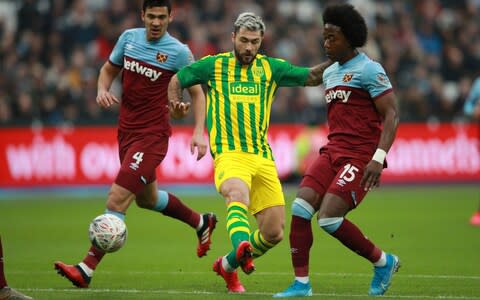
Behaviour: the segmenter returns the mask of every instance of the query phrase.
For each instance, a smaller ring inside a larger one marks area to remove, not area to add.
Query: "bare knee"
[[[234,202],[241,202],[249,206],[249,193],[250,193],[248,185],[242,180],[238,178],[231,178],[223,182],[220,188],[220,192],[227,202],[227,203]]]
[[[246,200],[245,197],[242,192],[236,189],[232,189],[228,191],[227,191],[223,194],[224,198],[229,202],[243,202]]]
[[[283,224],[279,224],[275,226],[271,226],[268,228],[261,228],[260,231],[264,239],[270,243],[274,244],[278,244],[279,243],[283,240],[284,234],[284,226]]]
[[[284,236],[285,216],[284,206],[275,206],[263,210],[255,215],[257,219],[258,227],[263,238],[268,242],[272,244],[277,244],[282,241]]]

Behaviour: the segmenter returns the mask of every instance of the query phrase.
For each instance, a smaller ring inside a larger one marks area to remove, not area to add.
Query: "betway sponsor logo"
[[[326,102],[329,103],[334,100],[338,100],[344,102],[342,103],[346,103],[348,101],[350,94],[351,96],[351,91],[339,90],[329,90],[325,95]]]
[[[161,76],[162,72],[157,71],[149,67],[141,65],[139,62],[135,61],[130,61],[125,58],[124,59],[124,69],[143,75],[149,78],[152,82],[155,81]]]

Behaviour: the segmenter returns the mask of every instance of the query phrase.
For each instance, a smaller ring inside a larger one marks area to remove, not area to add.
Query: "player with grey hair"
[[[260,17],[250,12],[239,14],[234,24],[232,35],[233,51],[206,57],[182,69],[171,79],[168,90],[170,106],[182,104],[182,89],[197,84],[206,84],[208,88],[207,95],[207,123],[209,134],[211,153],[214,159],[215,184],[218,192],[224,197],[227,208],[226,226],[232,249],[227,255],[217,258],[213,265],[213,270],[225,280],[228,291],[241,294],[245,289],[239,280],[236,270],[239,266],[248,275],[255,270],[253,259],[263,255],[283,239],[285,216],[284,208],[285,204],[282,189],[267,136],[271,107],[277,88],[281,86],[296,86],[317,85],[321,83],[323,71],[331,62],[327,62],[311,68],[295,66],[284,60],[265,56],[258,53],[265,33],[265,25]],[[256,219],[259,229],[251,230],[248,216],[250,212]]]
[[[237,18],[234,24],[234,32],[237,33],[239,32],[240,28],[244,28],[249,30],[250,31],[260,31],[261,35],[263,36],[266,30],[266,28],[262,18],[250,12],[247,12],[240,14]]]

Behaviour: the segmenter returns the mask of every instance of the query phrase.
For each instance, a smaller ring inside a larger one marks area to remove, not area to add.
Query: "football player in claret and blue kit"
[[[170,79],[177,71],[193,62],[193,56],[189,48],[167,33],[168,24],[172,21],[171,6],[170,0],[144,0],[141,15],[145,28],[135,28],[124,31],[119,38],[108,60],[101,69],[98,80],[97,103],[103,108],[107,109],[113,105],[121,104],[118,129],[119,155],[121,166],[108,195],[105,214],[112,214],[124,221],[127,209],[133,201],[142,208],[158,212],[181,221],[195,229],[198,241],[197,254],[200,258],[206,254],[211,244],[211,236],[217,221],[213,213],[200,214],[194,211],[181,202],[175,195],[157,188],[156,169],[167,154],[168,143],[171,133],[170,116],[177,118],[183,117],[189,112],[190,103],[185,103],[169,107],[167,99],[167,89]],[[60,275],[64,276],[76,286],[82,288],[88,287],[95,269],[106,252],[91,244],[84,259],[76,265],[69,265],[57,260],[54,266]],[[205,96],[200,85],[195,85],[188,89],[195,108],[195,127],[191,142],[191,151],[197,150],[197,159],[203,158],[208,148],[204,133]],[[122,70],[122,93],[121,102],[110,90],[111,84]]]
[[[316,213],[319,227],[338,240],[349,249],[372,263],[374,272],[369,291],[369,295],[382,295],[387,291],[393,275],[401,264],[397,256],[383,251],[363,234],[361,230],[346,217],[349,212],[359,206],[367,193],[379,185],[381,172],[386,165],[386,155],[393,143],[399,122],[397,103],[391,84],[382,66],[357,49],[365,44],[367,37],[367,27],[364,19],[353,6],[346,4],[327,6],[323,14],[324,28],[324,46],[326,55],[330,60],[335,62],[324,71],[323,76],[327,106],[327,119],[329,128],[328,143],[320,149],[318,157],[309,167],[305,173],[292,206],[292,218],[290,234],[291,257],[295,275],[294,283],[285,290],[274,295],[275,298],[309,296],[313,295],[309,279],[309,254],[313,241],[311,220]]]

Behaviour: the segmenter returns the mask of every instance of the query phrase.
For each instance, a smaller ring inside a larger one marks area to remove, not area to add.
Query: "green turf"
[[[249,276],[239,274],[248,292],[244,295],[227,295],[222,279],[210,271],[213,260],[227,251],[230,247],[226,237],[224,203],[218,195],[195,197],[178,193],[192,207],[200,211],[215,211],[220,221],[213,238],[213,248],[207,257],[200,259],[195,256],[196,236],[192,229],[172,219],[131,206],[127,218],[129,233],[127,244],[117,253],[107,255],[97,270],[89,289],[77,289],[53,271],[53,262],[60,259],[68,263],[75,263],[82,259],[88,247],[87,228],[90,220],[104,210],[104,197],[84,200],[70,196],[45,198],[41,196],[19,201],[0,199],[0,232],[4,247],[5,269],[9,285],[40,299],[203,299],[269,299],[272,293],[282,290],[291,283],[292,275],[288,244],[290,202],[294,195],[294,190],[287,193],[287,222],[285,240],[265,256],[256,261],[257,271]],[[361,206],[349,216],[372,240],[385,250],[396,253],[401,258],[402,266],[385,298],[392,299],[480,299],[480,229],[468,225],[468,219],[480,201],[480,188],[473,186],[433,186],[429,187],[385,187],[369,194]],[[371,265],[347,249],[314,225],[315,242],[311,254],[311,278],[315,298],[328,299],[372,299],[366,295],[371,277]]]

